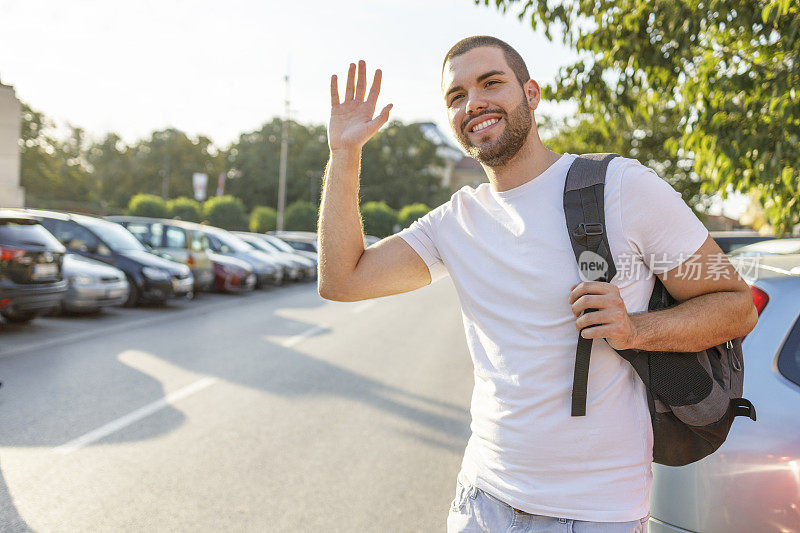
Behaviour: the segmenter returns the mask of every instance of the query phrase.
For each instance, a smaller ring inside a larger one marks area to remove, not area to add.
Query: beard
[[[523,98],[522,102],[512,110],[510,114],[499,108],[486,111],[479,116],[486,114],[501,114],[506,123],[506,127],[498,138],[491,142],[479,145],[472,144],[464,130],[467,122],[475,118],[474,116],[465,119],[460,128],[453,128],[458,141],[467,154],[486,166],[493,167],[500,167],[509,162],[519,151],[527,138],[532,126],[532,121],[527,100]]]

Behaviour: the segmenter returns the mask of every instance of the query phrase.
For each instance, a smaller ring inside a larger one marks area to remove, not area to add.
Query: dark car
[[[207,253],[209,246],[207,237],[191,223],[184,221],[134,216],[109,216],[105,218],[122,225],[154,253],[166,258],[186,265],[191,269],[194,280],[194,291],[209,290],[214,283],[214,273],[212,265]]]
[[[143,301],[162,303],[173,296],[187,296],[192,294],[193,286],[193,278],[188,267],[179,263],[171,261],[148,252],[144,245],[121,225],[95,217],[41,210],[24,210],[30,215],[38,219],[71,252],[115,266],[124,272],[130,285],[129,292],[125,305],[131,307]]]
[[[0,313],[8,322],[27,322],[48,310],[58,306],[67,288],[67,283],[63,278],[63,260],[66,250],[36,219],[10,210],[0,210]]]
[[[209,250],[208,255],[212,263],[215,277],[214,290],[221,292],[231,292],[235,293],[252,291],[255,287],[256,281],[256,277],[251,266],[246,262],[231,256],[216,253]]]
[[[279,238],[290,245],[293,249],[309,252],[318,253],[318,238],[317,233],[313,232],[299,231],[271,231],[267,233]]]

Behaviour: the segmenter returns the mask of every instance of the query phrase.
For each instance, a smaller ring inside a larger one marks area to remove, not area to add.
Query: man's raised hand
[[[348,71],[346,86],[343,101],[339,99],[338,81],[336,75],[331,76],[331,116],[328,128],[328,139],[331,152],[344,151],[357,151],[387,122],[392,104],[387,105],[379,114],[373,118],[380,89],[382,73],[379,69],[375,71],[373,83],[365,100],[367,86],[366,79],[366,66],[364,60],[359,60],[356,74],[356,64],[351,64]]]

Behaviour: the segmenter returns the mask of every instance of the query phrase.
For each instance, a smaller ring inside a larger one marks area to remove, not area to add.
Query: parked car
[[[318,240],[317,233],[313,232],[295,231],[271,231],[267,233],[279,238],[294,248],[294,249],[309,252],[318,253]]]
[[[256,283],[256,276],[251,265],[244,261],[228,255],[224,255],[209,251],[208,254],[213,266],[215,278],[214,289],[220,292],[248,292],[254,290]]]
[[[744,396],[754,403],[757,413],[757,423],[741,418],[734,423],[727,440],[717,452],[696,463],[678,468],[655,465],[651,504],[650,531],[654,533],[716,532],[735,533],[771,531],[800,532],[800,388],[800,276],[780,266],[770,257],[763,257],[756,277],[752,280],[751,289],[760,317],[757,325],[742,343],[745,362]]]
[[[279,250],[301,256],[310,260],[313,262],[315,270],[314,274],[316,277],[316,268],[318,261],[318,254],[315,252],[300,250],[294,248],[286,242],[276,236],[267,234],[257,234],[263,239],[274,246]]]
[[[130,288],[129,284],[123,271],[108,264],[68,252],[64,257],[63,268],[64,277],[68,282],[68,288],[60,304],[61,311],[74,312],[97,312],[104,307],[122,305],[127,301]]]
[[[97,217],[41,210],[23,210],[37,219],[71,252],[115,266],[124,272],[129,283],[129,293],[125,305],[133,307],[144,301],[162,303],[172,297],[191,296],[193,288],[193,277],[188,267],[179,263],[165,259],[149,252],[130,232],[120,225]]]
[[[58,306],[67,288],[67,283],[63,278],[63,258],[66,251],[63,245],[34,218],[15,211],[0,209],[0,313],[7,321],[19,323],[28,322],[43,312]]]
[[[285,272],[288,278],[293,281],[301,280],[311,276],[311,270],[315,268],[313,262],[303,257],[280,250],[265,240],[261,238],[260,234],[244,232],[232,232],[252,246],[266,253],[278,261],[284,266]]]
[[[796,254],[800,253],[800,238],[783,238],[781,239],[771,239],[756,243],[743,246],[730,253],[731,256],[750,256],[779,255]]]
[[[168,259],[187,265],[191,270],[194,280],[194,291],[209,290],[214,283],[214,272],[211,260],[208,256],[209,243],[205,234],[192,224],[184,221],[132,216],[109,216],[105,218],[122,225],[144,244],[150,251]]]
[[[743,230],[734,230],[732,231],[711,231],[710,235],[720,247],[724,253],[729,253],[743,246],[763,241],[776,239],[773,235],[762,235],[755,231]]]
[[[280,264],[265,253],[255,249],[235,235],[223,229],[205,225],[198,225],[209,240],[210,250],[216,253],[231,256],[244,261],[251,265],[256,276],[256,288],[260,288],[268,284],[281,285],[284,279],[284,272]]]

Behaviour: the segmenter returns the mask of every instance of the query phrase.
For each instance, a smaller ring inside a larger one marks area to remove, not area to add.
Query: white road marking
[[[306,338],[328,327],[328,324],[320,324],[309,329],[304,332],[287,339],[280,344],[285,347],[290,347],[294,346]]]
[[[373,306],[377,303],[375,300],[371,300],[364,302],[361,304],[352,309],[352,313],[356,314],[362,312],[367,309]]]
[[[107,436],[140,420],[152,414],[217,382],[218,378],[206,377],[169,394],[163,398],[149,404],[66,443],[53,449],[55,453],[64,455],[72,452]]]

